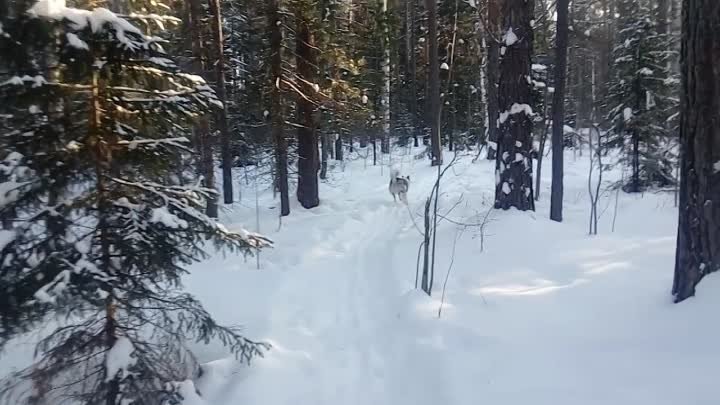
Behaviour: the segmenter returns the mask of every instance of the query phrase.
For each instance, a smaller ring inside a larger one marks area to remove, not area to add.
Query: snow
[[[679,305],[670,303],[677,218],[672,193],[620,194],[615,232],[611,232],[615,193],[603,193],[599,206],[603,207],[598,236],[588,237],[587,159],[572,160],[572,151],[565,156],[565,222],[557,223],[548,220],[551,170],[544,170],[536,213],[492,210],[496,182],[495,162],[480,159],[473,163],[474,153],[467,153],[446,175],[441,186],[440,211],[453,220],[476,224],[490,211],[482,247],[479,229],[467,228],[454,243],[461,228],[447,220],[438,222],[436,286],[432,298],[414,289],[419,236],[409,213],[422,225],[421,210],[437,173],[426,161],[412,158],[424,149],[416,148],[406,154],[394,153],[391,161],[413,179],[408,197],[409,207],[394,203],[387,190],[388,167],[372,166],[356,153],[328,172],[329,181],[320,183],[321,206],[306,211],[292,198],[291,213],[278,228],[278,204],[268,183],[261,183],[257,193],[261,227],[275,243],[275,249],[262,251],[259,262],[219,254],[191,268],[183,283],[221,324],[241,325],[247,337],[271,343],[274,348],[248,365],[240,363],[219,344],[191,344],[204,372],[201,377],[172,384],[184,397],[183,405],[259,404],[366,405],[473,405],[479,403],[514,405],[716,405],[720,326],[713,321],[720,305],[720,275],[709,275],[698,285],[697,296]],[[255,193],[252,186],[243,188],[243,202],[224,209],[220,218],[232,229],[255,218]],[[32,347],[0,356],[0,375],[32,357]],[[619,180],[623,171],[617,167],[604,173],[608,183]],[[455,250],[444,301],[441,289]],[[610,165],[617,157],[612,154],[603,159]]]
[[[542,72],[547,70],[547,66],[542,64],[532,64],[532,70],[535,71]]]
[[[507,46],[511,46],[518,42],[518,40],[519,40],[517,36],[514,32],[512,27],[509,27],[506,33],[504,34],[503,39],[503,43]]]
[[[181,219],[175,215],[169,212],[166,207],[160,207],[152,210],[150,221],[152,223],[162,223],[165,227],[173,229],[185,229],[188,225],[187,221]]]
[[[24,182],[19,182],[8,180],[0,183],[0,208],[2,208],[9,204],[14,203],[18,199],[20,195],[19,191],[30,183]]]
[[[79,38],[76,34],[72,33],[66,33],[66,38],[67,36],[68,43],[70,46],[78,49],[87,50],[89,49],[88,44]]]
[[[128,375],[129,371],[128,370],[135,364],[136,360],[132,355],[135,349],[131,341],[125,337],[118,337],[112,348],[107,352],[105,360],[106,376],[106,382],[112,380],[120,374],[120,378],[121,380]]]
[[[548,221],[549,199],[541,197],[536,213],[492,211],[482,251],[477,230],[468,229],[458,241],[440,320],[437,316],[442,288],[458,227],[444,220],[438,228],[438,272],[432,299],[413,289],[419,236],[404,206],[393,204],[379,167],[363,167],[363,159],[346,161],[345,171],[330,171],[331,182],[321,184],[322,206],[305,212],[293,201],[292,213],[277,231],[277,206],[270,187],[259,195],[261,221],[276,249],[262,253],[258,272],[255,263],[219,256],[194,268],[185,283],[221,322],[242,324],[250,337],[272,343],[273,350],[248,366],[236,362],[218,345],[196,347],[205,373],[194,383],[208,404],[234,403],[347,405],[374,404],[476,404],[480,394],[483,402],[513,405],[603,405],[608,403],[641,405],[714,404],[718,394],[713,381],[720,354],[713,345],[720,337],[720,328],[710,320],[720,302],[720,276],[710,276],[700,283],[697,297],[684,304],[672,305],[670,296],[677,215],[671,194],[650,193],[640,196],[620,194],[616,231],[611,233],[613,194],[604,195],[599,205],[609,207],[600,219],[600,236],[587,237],[587,161],[573,161],[571,152],[565,159],[565,223]],[[475,223],[492,205],[496,179],[495,163],[482,160],[472,164],[472,153],[447,172],[440,201],[444,213],[462,197],[464,201],[450,215],[453,219]],[[419,214],[434,179],[434,168],[407,155],[394,155],[392,161],[414,179],[408,196],[410,211]],[[254,207],[237,206],[225,216],[228,223],[241,223],[254,216]],[[541,185],[543,196],[549,196],[551,170],[547,170]],[[620,168],[606,173],[608,183],[621,178]],[[255,201],[251,187],[245,198]]]
[[[1,251],[9,244],[15,239],[15,232],[8,230],[0,230],[0,251]]]
[[[500,113],[498,120],[499,124],[504,124],[510,116],[515,114],[524,113],[529,117],[533,116],[534,114],[531,106],[527,104],[523,104],[513,103],[510,110]]]
[[[66,7],[65,0],[40,0],[29,11],[31,15],[48,19],[61,20],[66,19],[72,22],[73,28],[79,32],[89,26],[93,33],[98,33],[106,28],[107,24],[111,26],[118,41],[130,50],[144,45],[142,41],[134,40],[127,37],[127,33],[133,34],[145,41],[150,41],[151,38],[144,36],[140,30],[125,19],[105,8],[96,8],[92,10],[86,10]],[[69,45],[82,49],[84,42],[76,37],[76,41],[68,36]]]
[[[623,117],[625,122],[630,121],[633,117],[634,116],[632,108],[628,107],[625,107],[623,110]]]
[[[182,405],[209,405],[199,394],[193,381],[191,380],[185,380],[185,381],[173,383],[174,392],[178,393],[182,399]]]
[[[638,74],[642,75],[647,76],[653,75],[654,73],[652,70],[646,67],[642,67],[638,72]]]
[[[444,62],[440,65],[440,69],[443,70],[448,70],[450,69],[448,64],[445,62]]]
[[[66,4],[65,0],[40,0],[30,8],[29,12],[34,14],[38,16],[47,17],[58,15],[62,10],[66,9]]]
[[[507,182],[503,182],[502,187],[502,192],[507,195],[508,195],[511,193],[511,189],[509,184]]]
[[[714,173],[720,173],[720,161],[718,161],[713,164]]]
[[[23,77],[17,76],[13,76],[8,79],[0,84],[0,87],[9,85],[22,86],[27,82],[32,84],[32,87],[37,87],[41,86],[47,82],[41,75],[33,76],[24,75]]]

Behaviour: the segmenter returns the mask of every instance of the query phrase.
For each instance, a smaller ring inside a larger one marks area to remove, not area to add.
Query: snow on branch
[[[513,103],[509,111],[505,111],[501,113],[498,119],[498,124],[503,124],[506,122],[510,115],[516,115],[514,114],[524,113],[529,117],[535,116],[531,106],[527,104],[523,104]]]
[[[206,226],[206,230],[225,240],[240,243],[241,247],[263,248],[272,246],[272,241],[258,234],[242,229],[231,231],[224,226],[195,208],[204,199],[217,191],[200,187],[192,187],[168,186],[156,183],[149,183],[133,182],[118,178],[111,178],[112,181],[118,184],[144,191],[149,195],[162,201],[161,207],[165,207],[170,212],[180,213],[186,218],[182,220],[187,224],[191,221],[198,225]],[[168,219],[159,213],[156,218],[157,222],[164,223],[163,219]],[[173,225],[178,225],[179,221],[173,221]]]

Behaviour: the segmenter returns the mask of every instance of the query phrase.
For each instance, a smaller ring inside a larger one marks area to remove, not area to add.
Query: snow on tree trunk
[[[315,105],[307,97],[315,91],[312,84],[315,79],[315,71],[317,64],[316,53],[314,49],[314,36],[311,31],[310,22],[305,10],[300,9],[294,14],[297,22],[296,42],[297,72],[303,80],[300,86],[305,96],[298,96],[297,105],[297,114],[300,125],[298,129],[298,177],[297,196],[298,200],[303,207],[309,209],[319,205],[319,190],[318,179],[319,161],[318,140]]]
[[[707,274],[718,270],[720,266],[720,124],[717,119],[720,108],[720,71],[716,70],[720,63],[720,32],[717,28],[720,24],[720,3],[715,0],[685,0],[683,4],[682,67],[681,147],[682,151],[681,162],[680,208],[673,293],[677,303],[694,295],[696,285]]]
[[[563,195],[564,159],[564,114],[567,61],[568,17],[569,0],[558,0],[557,7],[556,61],[555,65],[553,104],[552,120],[553,124],[552,141],[552,174],[550,219],[562,223]]]
[[[505,209],[513,207],[523,211],[534,210],[532,175],[532,119],[533,111],[531,105],[531,58],[533,42],[533,34],[531,23],[534,13],[534,0],[506,0],[503,4],[503,33],[500,52],[502,56],[499,90],[499,134],[496,164],[496,182],[495,207]]]

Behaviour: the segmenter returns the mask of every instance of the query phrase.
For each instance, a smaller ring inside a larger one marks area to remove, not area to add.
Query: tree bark
[[[530,21],[534,18],[534,0],[506,0],[503,4],[503,34],[501,70],[498,104],[501,111],[497,157],[496,162],[496,180],[495,207],[503,209],[514,207],[521,211],[534,210],[534,198],[532,176],[532,136],[531,85],[528,80],[531,74],[531,59],[533,44],[533,33]]]
[[[307,209],[313,208],[319,205],[319,190],[318,177],[319,163],[318,140],[316,116],[316,109],[314,103],[302,96],[298,96],[297,105],[299,123],[298,134],[298,177],[297,198],[301,205]],[[304,10],[298,9],[295,14],[297,23],[296,36],[296,46],[297,68],[298,74],[304,80],[299,85],[306,97],[314,93],[311,83],[315,83],[315,70],[317,63],[313,33],[311,32],[310,21]]]
[[[323,180],[327,178],[328,162],[329,157],[330,153],[330,148],[331,146],[329,140],[329,136],[325,131],[320,135],[321,155],[321,167],[320,171],[319,178]]]
[[[339,132],[335,141],[334,140],[335,148],[335,159],[339,161],[340,161],[344,160],[343,141],[342,132]]]
[[[696,286],[704,276],[719,269],[720,265],[720,169],[720,122],[718,118],[720,111],[720,64],[720,29],[720,3],[715,0],[683,0],[682,59],[681,140],[681,170],[680,207],[674,282],[672,291],[677,303],[694,295]]]
[[[556,6],[557,10],[556,59],[554,77],[554,86],[552,120],[552,174],[550,219],[559,222],[563,221],[564,167],[564,149],[565,91],[567,64],[568,17],[569,0],[558,0]]]
[[[268,25],[270,32],[271,60],[271,77],[273,81],[271,91],[271,132],[275,150],[276,178],[275,180],[280,193],[281,210],[280,215],[285,216],[290,214],[288,176],[288,160],[287,143],[283,129],[284,123],[282,96],[280,85],[282,78],[282,40],[281,21],[279,11],[279,0],[268,0]]]
[[[437,21],[437,0],[426,0],[426,6],[428,22],[428,37],[427,41],[429,46],[429,73],[427,81],[428,85],[428,110],[427,119],[430,121],[431,137],[432,166],[442,165],[441,135],[440,132],[440,84],[439,63],[438,44]]]
[[[658,33],[663,35],[668,33],[669,23],[669,19],[668,19],[670,7],[669,0],[658,0],[657,5]]]
[[[499,115],[498,96],[498,82],[500,59],[499,61],[498,27],[500,16],[498,0],[488,0],[488,23],[486,27],[487,61],[487,76],[486,92],[488,139],[488,152],[487,157],[490,161],[496,159],[498,136],[498,119]]]
[[[204,187],[211,189],[215,189],[215,180],[213,150],[213,140],[211,135],[209,121],[207,116],[203,116],[198,118],[193,127],[195,143],[199,156],[198,168],[203,180]],[[202,27],[203,27],[202,19],[204,13],[201,5],[200,0],[189,0],[190,18],[189,20],[190,26],[188,31],[191,37],[191,42],[193,58],[193,73],[205,77],[205,70]],[[217,195],[213,194],[208,197],[206,204],[206,214],[213,218],[218,218],[218,210]]]
[[[390,142],[391,116],[391,56],[389,34],[389,21],[388,0],[380,0],[382,4],[382,47],[383,53],[380,65],[383,77],[382,93],[380,102],[381,106],[382,133],[381,144],[381,151],[384,155],[390,153]]]
[[[212,13],[212,28],[216,59],[215,63],[216,75],[216,94],[218,98],[223,104],[223,108],[219,110],[216,119],[220,135],[224,204],[233,204],[233,194],[232,171],[233,161],[230,143],[230,134],[227,121],[227,102],[225,81],[224,40],[222,21],[221,0],[209,0],[209,7]]]
[[[414,146],[418,148],[419,144],[418,134],[421,128],[421,124],[418,116],[417,89],[417,62],[415,28],[415,23],[417,19],[417,0],[406,0],[409,9],[408,26],[409,24],[407,35],[409,36],[408,42],[409,84],[410,97],[409,101],[410,105],[409,107],[412,121]]]

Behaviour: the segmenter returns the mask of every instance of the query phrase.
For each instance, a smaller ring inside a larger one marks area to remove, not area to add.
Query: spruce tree
[[[30,10],[1,20],[0,49],[0,214],[10,225],[0,235],[0,349],[12,339],[43,326],[53,328],[38,344],[35,364],[11,376],[0,394],[9,403],[56,403],[69,399],[88,404],[144,404],[177,403],[184,382],[198,369],[186,344],[191,338],[200,341],[220,340],[245,361],[262,352],[265,346],[242,337],[235,328],[219,326],[194,297],[182,291],[181,278],[189,265],[205,258],[207,246],[244,253],[270,245],[268,239],[243,231],[230,231],[202,213],[202,207],[214,191],[200,187],[192,172],[184,169],[192,151],[188,143],[190,120],[221,106],[214,93],[201,77],[183,73],[164,52],[157,37],[146,36],[135,26],[106,9],[81,10],[41,1]],[[33,380],[36,392],[27,392],[25,380]]]
[[[679,103],[673,94],[678,82],[671,71],[671,61],[675,53],[671,37],[658,31],[657,21],[651,3],[626,0],[618,2],[619,26],[613,56],[614,77],[609,89],[610,111],[608,118],[614,125],[614,132],[608,140],[608,146],[620,148],[623,153],[621,163],[630,166],[630,178],[623,188],[629,192],[639,192],[651,185],[666,186],[674,183],[673,169],[676,143],[673,129]]]

